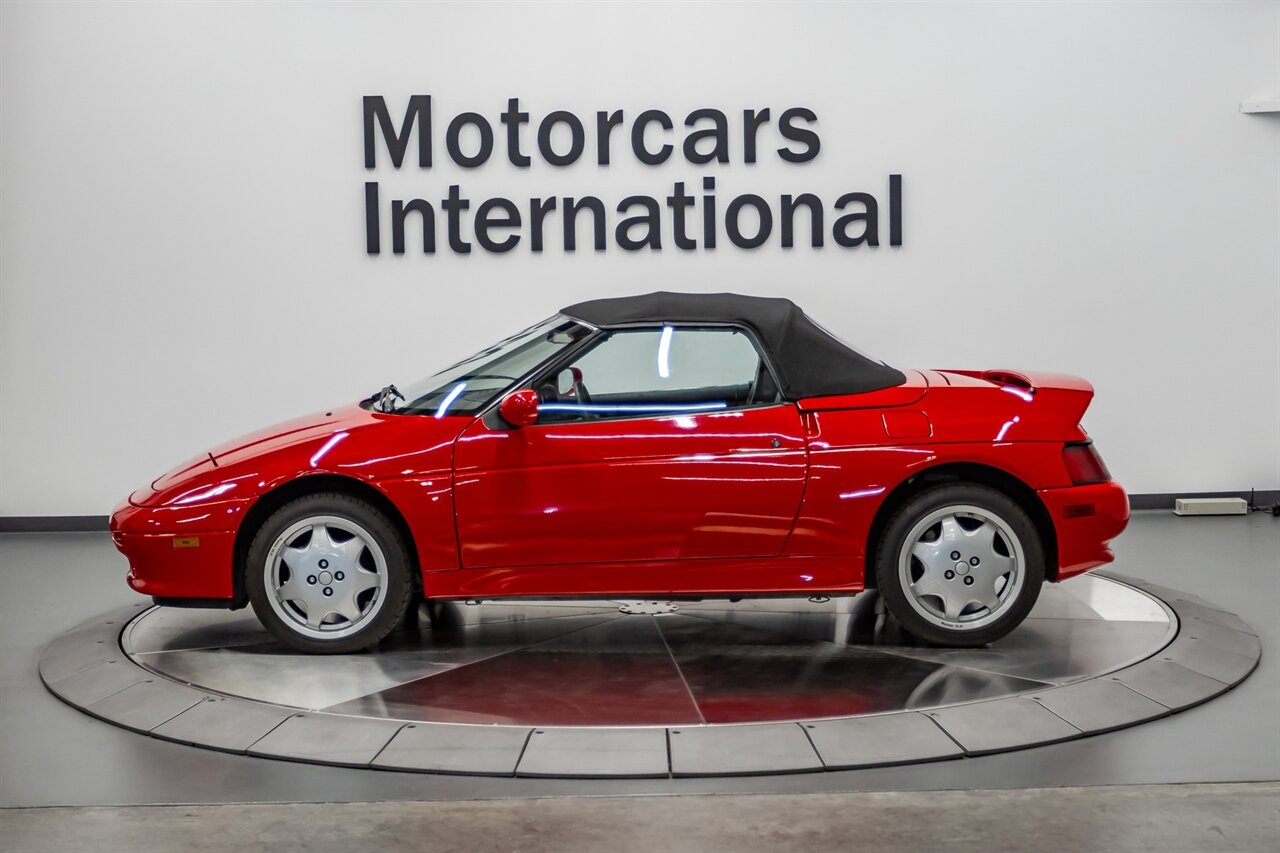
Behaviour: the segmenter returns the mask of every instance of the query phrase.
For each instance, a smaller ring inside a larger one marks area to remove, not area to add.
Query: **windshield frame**
[[[572,326],[584,332],[576,339],[553,351],[506,384],[495,389],[487,400],[473,408],[450,410],[439,405],[432,407],[410,408],[409,403],[437,392],[451,381],[438,381],[418,394],[408,394],[409,400],[395,401],[389,411],[377,408],[378,392],[360,402],[363,407],[380,414],[441,418],[450,417],[480,418],[495,406],[513,389],[521,387],[543,371],[548,364],[560,361],[567,354],[578,351],[583,345],[597,337],[599,328],[577,318],[556,314],[457,361],[444,368],[415,381],[413,385],[425,385],[436,377],[442,377],[454,370],[473,361],[475,372],[480,372],[495,360],[511,355],[519,347],[537,340],[537,332],[544,330],[549,332],[560,326]],[[487,350],[501,350],[503,346],[523,337],[523,342],[503,355],[495,354],[484,360],[476,360]],[[465,372],[452,381],[465,383]]]

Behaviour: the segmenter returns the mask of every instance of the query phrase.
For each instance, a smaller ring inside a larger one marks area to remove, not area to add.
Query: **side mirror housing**
[[[531,389],[523,389],[511,393],[504,397],[497,410],[503,419],[515,427],[529,426],[535,423],[538,417],[539,398],[537,392]]]

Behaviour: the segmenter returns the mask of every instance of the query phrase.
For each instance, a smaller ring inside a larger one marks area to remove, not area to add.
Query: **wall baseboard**
[[[1159,510],[1166,509],[1172,511],[1176,498],[1238,498],[1248,501],[1252,497],[1255,506],[1270,506],[1280,502],[1280,490],[1258,490],[1252,493],[1248,490],[1241,491],[1195,492],[1137,494],[1129,495],[1131,510]]]
[[[89,515],[87,516],[8,516],[0,517],[0,533],[67,532],[104,532],[108,530],[108,515]]]
[[[93,532],[105,532],[108,528],[108,515],[89,515],[85,516],[0,516],[0,533]],[[1249,500],[1250,491],[1226,491],[1222,492],[1191,492],[1130,494],[1129,499],[1132,510],[1172,510],[1176,498],[1216,498],[1233,497]],[[1280,490],[1259,490],[1252,495],[1257,506],[1269,506],[1280,503]]]

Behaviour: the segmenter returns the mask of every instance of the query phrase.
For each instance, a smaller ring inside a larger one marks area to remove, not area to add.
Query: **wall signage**
[[[783,194],[775,199],[748,192],[726,200],[717,196],[715,176],[676,181],[660,195],[630,195],[615,202],[592,195],[514,199],[499,196],[479,200],[468,197],[460,184],[450,184],[443,198],[384,199],[378,180],[365,182],[366,253],[379,256],[389,246],[391,253],[448,251],[467,255],[476,245],[485,252],[506,253],[523,245],[533,253],[553,246],[572,253],[582,247],[604,252],[612,245],[629,252],[664,249],[664,217],[671,219],[670,238],[676,249],[710,251],[726,245],[751,250],[775,241],[784,248],[825,246],[827,239],[842,248],[902,244],[902,176],[890,174],[884,206],[869,192],[845,192],[829,203],[815,193]],[[654,108],[629,115],[622,110],[600,111],[586,118],[562,109],[533,120],[514,97],[495,120],[475,112],[460,112],[443,124],[443,151],[435,147],[440,137],[430,95],[412,95],[403,114],[393,115],[382,95],[363,98],[364,166],[370,171],[386,160],[396,169],[434,170],[446,164],[469,171],[503,159],[519,169],[563,168],[586,162],[606,168],[624,156],[650,167],[682,159],[692,166],[777,160],[798,166],[814,161],[822,149],[815,112],[803,107],[746,109],[739,119],[715,108],[696,109],[684,117],[679,128],[671,114]],[[464,224],[469,224],[472,239],[464,238]]]

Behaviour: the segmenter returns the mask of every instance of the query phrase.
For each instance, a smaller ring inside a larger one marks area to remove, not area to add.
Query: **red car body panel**
[[[1114,482],[1103,483],[1039,491],[1038,495],[1045,504],[1054,523],[1057,535],[1059,568],[1056,580],[1063,580],[1110,562],[1115,558],[1107,545],[1127,527],[1129,516],[1128,495]]]
[[[112,516],[113,539],[130,561],[129,584],[138,592],[163,598],[235,599],[236,532],[255,503],[278,488],[307,476],[346,477],[376,490],[396,508],[409,529],[427,597],[738,595],[861,591],[877,512],[913,477],[938,466],[980,466],[1021,482],[1053,527],[1058,580],[1111,561],[1108,544],[1128,523],[1128,498],[1115,482],[1074,486],[1063,461],[1063,445],[1088,439],[1078,424],[1094,393],[1088,383],[1074,377],[1001,371],[907,371],[905,384],[883,390],[723,412],[533,425],[518,429],[487,425],[483,418],[381,414],[355,405],[302,418],[233,441],[185,463],[132,495]]]
[[[781,554],[804,493],[807,466],[806,439],[799,413],[791,404],[726,412],[546,425],[520,429],[491,429],[478,419],[464,430],[455,448],[455,503],[463,569],[529,565],[771,557]],[[690,563],[685,572],[696,575],[699,563]]]

